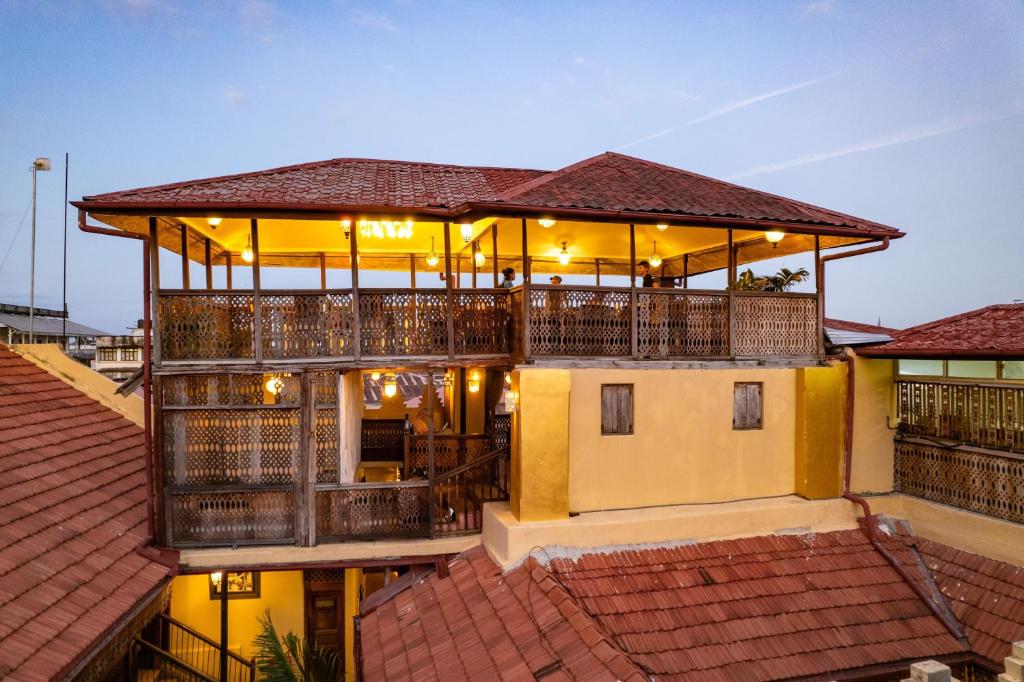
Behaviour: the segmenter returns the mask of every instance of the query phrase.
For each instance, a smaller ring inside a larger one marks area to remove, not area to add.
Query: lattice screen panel
[[[492,436],[484,434],[479,435],[435,435],[435,477],[477,459],[494,449]],[[419,471],[426,471],[428,467],[428,442],[426,436],[412,436],[409,440],[409,451],[406,466],[405,476],[410,477]]]
[[[263,358],[283,359],[348,356],[353,354],[353,305],[351,291],[342,291],[299,293],[265,293],[261,295]]]
[[[366,461],[400,461],[403,457],[405,429],[404,424],[404,419],[363,419],[361,430],[361,460]]]
[[[293,483],[297,469],[299,441],[299,410],[291,408],[250,408],[246,409],[229,409],[163,410],[163,426],[165,485],[170,487],[242,484],[257,485]]]
[[[373,486],[359,485],[341,488],[319,489],[316,493],[316,527],[318,537],[326,539],[353,539],[389,537],[411,537],[424,536],[429,533],[428,495],[430,491],[426,485],[412,486],[405,484],[382,484]]]
[[[282,387],[275,399],[266,390],[267,375],[259,374],[183,375],[166,376],[161,381],[163,406],[259,406],[276,400],[277,404],[297,405],[300,397],[298,374],[273,374],[282,382]]]
[[[641,357],[650,358],[695,357],[722,357],[728,355],[728,297],[723,294],[691,293],[671,290],[655,291],[638,292],[638,350]]]
[[[530,289],[530,310],[531,356],[629,356],[631,352],[630,331],[629,290],[620,290],[556,288]]]
[[[315,413],[316,462],[317,474],[316,479],[317,483],[337,483],[339,472],[339,431],[336,406],[324,408],[318,408]]]
[[[392,289],[360,292],[359,308],[360,312],[362,354],[367,355],[398,356],[447,355],[447,303],[445,290]]]
[[[161,358],[165,360],[220,359],[243,359],[253,357],[253,328],[252,295],[244,293],[216,292],[217,293],[159,295],[159,323]]]
[[[524,351],[523,344],[523,335],[525,331],[523,323],[523,293],[521,289],[512,291],[509,298],[510,328],[510,350],[513,355],[517,357],[521,357]]]
[[[344,581],[344,569],[340,568],[316,568],[312,569],[307,569],[303,570],[303,578],[306,583],[322,583],[333,582],[338,583]]]
[[[932,445],[897,440],[895,459],[895,491],[1018,523],[1024,523],[1024,459],[966,450],[954,450]]]
[[[510,353],[508,304],[509,300],[508,291],[503,289],[496,291],[455,290],[454,295],[454,325],[456,340],[456,353],[466,355],[505,354]]]
[[[986,447],[1018,451],[1024,450],[1024,387],[960,384],[926,381],[898,381],[896,385],[900,431],[907,434],[943,438]]]
[[[734,330],[735,334],[734,353],[738,356],[804,356],[817,354],[817,301],[815,296],[785,295],[749,295],[737,292],[734,301]]]
[[[214,492],[176,493],[169,496],[172,542],[174,546],[221,544],[255,544],[269,542],[291,543],[294,539],[294,498],[292,490],[253,490],[236,492]]]

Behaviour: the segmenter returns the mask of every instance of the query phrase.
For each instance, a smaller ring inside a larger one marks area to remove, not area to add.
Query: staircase
[[[220,644],[165,614],[158,614],[156,626],[158,644],[139,638],[134,639],[130,655],[131,676],[138,682],[159,682],[166,681],[189,682],[253,682],[256,677],[255,662],[244,658],[228,650],[228,674],[225,680],[220,680]]]

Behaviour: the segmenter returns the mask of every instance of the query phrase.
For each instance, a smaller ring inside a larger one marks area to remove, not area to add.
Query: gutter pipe
[[[155,539],[154,466],[154,457],[152,431],[152,386],[151,353],[152,342],[151,335],[151,286],[149,236],[137,233],[87,225],[87,211],[79,209],[78,226],[82,232],[132,239],[141,241],[143,246],[143,286],[144,290],[143,313],[143,381],[145,461],[147,535],[151,539]]]

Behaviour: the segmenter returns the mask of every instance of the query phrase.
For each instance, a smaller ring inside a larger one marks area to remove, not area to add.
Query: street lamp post
[[[29,344],[34,343],[34,293],[36,226],[36,175],[38,171],[49,171],[51,167],[50,159],[43,157],[38,157],[33,163],[31,168],[32,174],[32,219],[31,242],[30,287],[29,328]]]

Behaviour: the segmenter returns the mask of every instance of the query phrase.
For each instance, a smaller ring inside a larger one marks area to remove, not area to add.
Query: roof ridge
[[[571,172],[580,168],[588,166],[600,160],[608,157],[613,152],[604,152],[604,153],[592,156],[555,170],[546,172],[544,175],[531,179],[513,187],[498,195],[498,201],[506,201],[526,192],[548,183]]]
[[[960,313],[927,322],[901,330],[898,335],[898,340],[902,340],[911,335],[948,323],[975,317],[991,310],[999,309],[1014,308],[1020,307],[1024,310],[1024,304],[992,304],[984,307]]]
[[[492,166],[476,166],[446,163],[357,157],[338,157],[329,159],[280,166],[254,171],[227,174],[223,175],[133,188],[94,195],[85,195],[81,198],[85,201],[103,200],[103,197],[128,195],[194,186],[245,178],[260,177],[299,170],[306,170],[347,163],[369,163],[392,164],[472,170],[491,170],[547,173],[551,171],[527,168]]]

